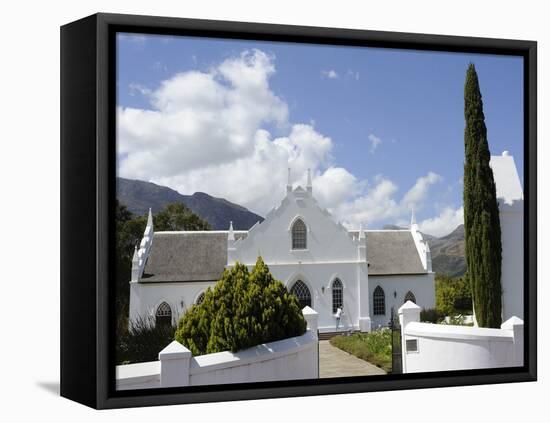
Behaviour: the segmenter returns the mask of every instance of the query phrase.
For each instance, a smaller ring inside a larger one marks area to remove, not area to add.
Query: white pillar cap
[[[189,358],[192,356],[191,351],[177,341],[173,341],[159,353],[159,360],[169,360]]]

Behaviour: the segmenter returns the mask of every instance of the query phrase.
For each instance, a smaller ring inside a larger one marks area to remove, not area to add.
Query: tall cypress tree
[[[464,138],[465,144],[464,189],[463,195],[464,205],[465,245],[468,274],[471,285],[475,315],[479,326],[497,328],[501,325],[501,263],[502,259],[501,232],[496,191],[492,170],[489,165],[490,153],[487,138],[487,131],[484,118],[482,98],[475,66],[470,64],[467,71],[465,85],[465,129]]]

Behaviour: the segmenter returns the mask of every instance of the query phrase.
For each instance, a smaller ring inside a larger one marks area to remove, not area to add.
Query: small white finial
[[[307,191],[311,193],[312,191],[312,182],[311,175],[311,171],[308,167],[307,174],[307,183],[306,187]]]
[[[138,256],[138,250],[136,245],[134,248],[134,252],[132,260],[133,263],[137,263],[139,259]]]
[[[153,209],[149,208],[148,218],[147,222],[147,226],[152,228],[153,226],[153,221],[152,210]]]
[[[235,239],[233,227],[232,221],[230,221],[230,225],[228,235],[228,241],[234,241]]]
[[[291,169],[289,166],[288,170],[287,187],[287,193],[292,191],[291,178]]]
[[[509,151],[505,150],[504,152],[503,150],[502,156],[509,156]]]
[[[412,207],[411,214],[411,229],[415,224],[416,226],[416,220],[414,212],[414,207]]]
[[[365,239],[365,234],[364,232],[362,223],[360,223],[359,228],[359,240],[361,240]]]

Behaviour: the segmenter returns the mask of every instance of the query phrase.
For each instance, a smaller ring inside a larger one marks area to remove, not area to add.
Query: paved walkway
[[[385,371],[369,363],[331,345],[328,340],[319,341],[319,344],[320,378],[355,376],[376,375],[386,374]]]

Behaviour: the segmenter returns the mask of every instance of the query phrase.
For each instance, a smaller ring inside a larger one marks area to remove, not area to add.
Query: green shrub
[[[282,283],[274,279],[260,256],[250,273],[245,265],[237,263],[230,269],[225,270],[220,281],[212,289],[208,288],[203,301],[200,305],[193,305],[180,320],[175,335],[175,339],[190,349],[194,356],[229,350],[233,352],[264,343],[301,335],[306,331],[306,323],[296,297],[288,292]]]
[[[147,221],[147,215],[137,216],[131,213],[125,205],[116,200],[115,217],[115,233],[116,237],[115,250],[114,270],[116,330],[116,364],[157,360],[158,353],[173,340],[175,328],[155,328],[153,320],[138,320],[130,332],[128,328],[130,286],[128,282],[131,276],[132,260],[135,246],[139,244],[143,236]],[[164,209],[153,216],[155,231],[178,230],[210,230],[209,224],[194,214],[184,204],[168,204]]]
[[[460,278],[452,278],[445,275],[436,275],[436,308],[438,312],[445,316],[452,316],[458,314],[472,314],[472,299],[471,288],[466,275]]]
[[[437,310],[438,309],[433,308],[431,309],[422,309],[420,315],[420,321],[422,322],[437,323],[441,321],[446,316]]]
[[[369,333],[356,333],[349,336],[338,336],[331,338],[330,343],[334,346],[343,350],[359,358],[369,362],[381,368],[387,372],[391,372],[392,368],[392,335],[391,330],[387,328],[383,328]]]
[[[146,319],[140,318],[133,322],[130,330],[124,330],[120,327],[117,334],[116,347],[116,360],[117,364],[125,364],[152,361],[158,360],[158,353],[173,341],[175,329],[173,326],[159,325],[155,326],[153,319]]]

